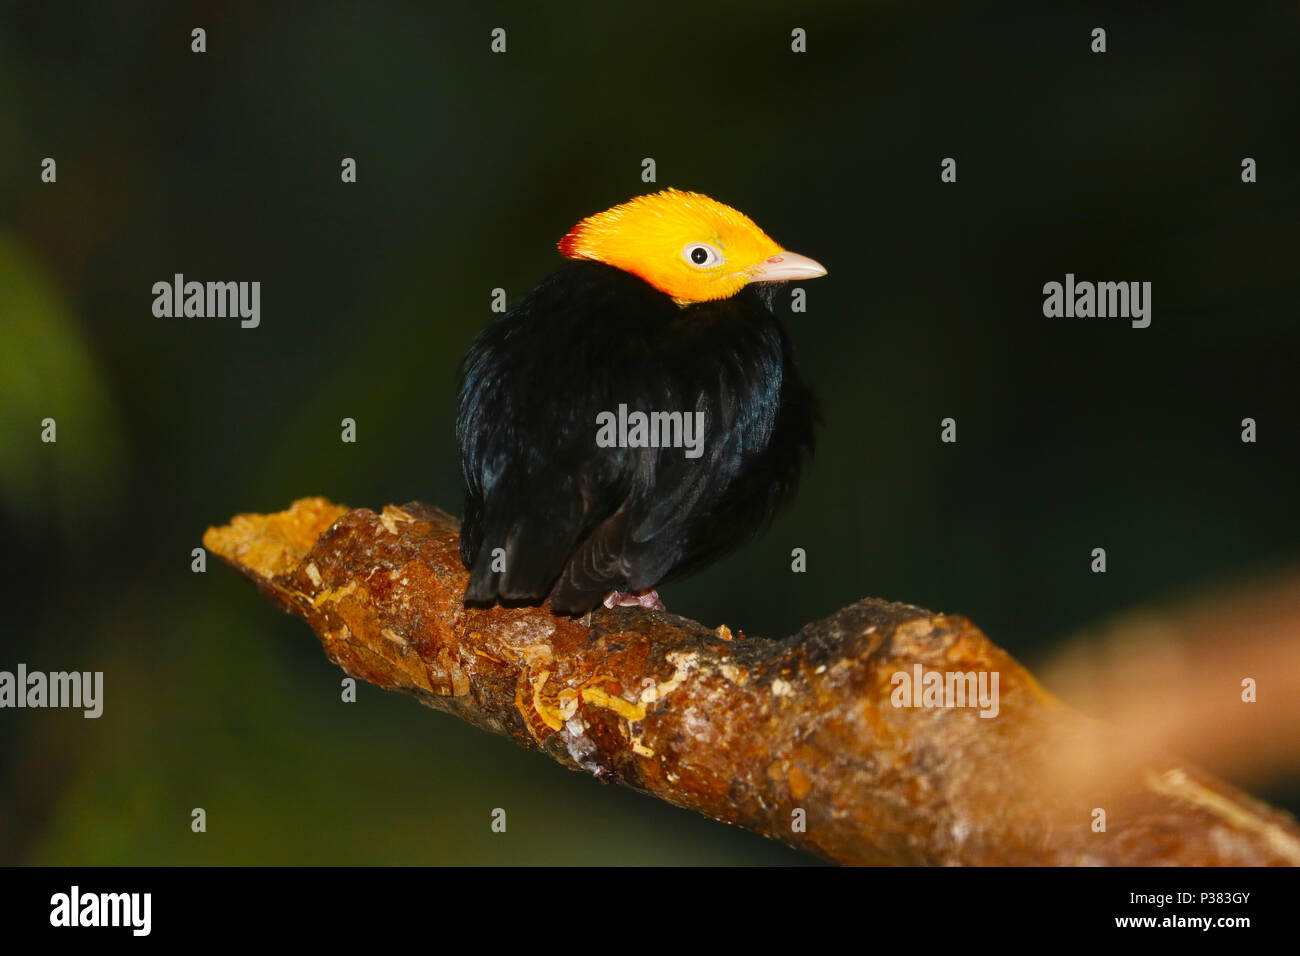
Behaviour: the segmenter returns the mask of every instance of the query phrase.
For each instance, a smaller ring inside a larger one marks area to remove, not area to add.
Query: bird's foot
[[[604,607],[609,608],[624,606],[637,606],[662,611],[667,610],[654,589],[644,589],[636,591],[624,592],[614,591],[604,599]]]

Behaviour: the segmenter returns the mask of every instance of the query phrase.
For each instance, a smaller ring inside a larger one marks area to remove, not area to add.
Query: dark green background
[[[559,261],[553,244],[578,219],[641,192],[640,159],[656,158],[659,185],[696,189],[743,209],[779,241],[829,266],[789,325],[801,365],[826,405],[820,450],[797,503],[762,540],[664,595],[672,611],[774,637],[868,594],[969,615],[1022,660],[1042,661],[1060,637],[1133,605],[1268,571],[1297,558],[1297,254],[1300,172],[1296,5],[1082,4],[1048,16],[989,3],[856,3],[420,5],[115,2],[111,4],[5,4],[0,19],[0,516],[4,558],[1,668],[105,670],[106,711],[97,722],[67,711],[0,711],[0,862],[77,863],[795,863],[808,857],[593,780],[368,685],[349,706],[314,637],[217,562],[193,575],[189,556],[207,525],[314,493],[369,507],[415,499],[460,508],[452,426],[454,369],[502,285],[515,300]],[[1121,320],[1043,318],[1041,286],[1070,272],[1087,279],[1153,281],[1153,326],[1137,331]],[[262,323],[153,317],[151,285],[179,271],[191,279],[262,281]],[[1294,778],[1261,794],[1296,807]],[[959,420],[958,445],[937,441],[943,416]],[[509,53],[489,54],[489,29],[507,28]],[[1109,29],[1109,53],[1088,52],[1092,27]],[[1259,420],[1259,444],[1238,441],[1243,416]],[[1109,574],[1088,572],[1094,546],[1108,548]],[[958,159],[958,184],[939,183],[942,157]],[[58,445],[38,441],[43,417],[58,419]],[[1258,159],[1259,183],[1240,182],[1241,157]],[[340,183],[342,157],[358,159],[359,183]],[[508,809],[508,834],[489,833],[489,812]],[[794,546],[808,549],[808,574],[789,573]],[[192,27],[208,29],[208,53],[189,52]],[[57,158],[58,184],[38,181],[44,156]],[[808,53],[789,52],[792,27],[808,30]],[[341,418],[357,419],[358,443],[339,442]],[[189,832],[194,806],[207,808],[208,834]]]

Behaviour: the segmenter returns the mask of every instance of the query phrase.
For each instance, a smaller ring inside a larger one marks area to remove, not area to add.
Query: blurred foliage
[[[642,191],[640,159],[656,158],[660,184],[700,189],[749,213],[775,238],[828,264],[830,277],[808,286],[809,312],[787,318],[798,356],[826,406],[819,455],[796,505],[757,543],[664,595],[674,612],[776,636],[869,593],[969,615],[1014,654],[1040,657],[1058,636],[1159,595],[1296,558],[1296,221],[1300,221],[1294,3],[1266,3],[1235,21],[1213,6],[1070,5],[1049,14],[985,3],[556,5],[21,3],[0,10],[0,478],[7,559],[2,667],[104,669],[107,709],[97,722],[66,711],[0,713],[0,862],[495,862],[652,863],[807,862],[780,847],[560,769],[406,700],[363,687],[358,704],[339,702],[339,678],[305,628],[277,615],[223,567],[191,574],[190,553],[206,525],[313,493],[364,506],[420,498],[456,511],[460,492],[452,432],[453,372],[501,285],[514,300],[556,264],[555,242],[576,219]],[[1065,276],[1154,281],[1154,325],[1042,318],[1041,285]],[[152,317],[152,284],[179,272],[196,279],[262,281],[262,324]],[[1088,30],[1107,25],[1112,52],[1089,54]],[[959,444],[938,443],[939,419],[957,417]],[[1239,183],[1243,155],[1259,158],[1260,183]],[[508,55],[487,53],[493,26],[508,28]],[[1244,415],[1261,422],[1257,446],[1237,440]],[[1088,574],[1088,553],[1106,546],[1110,573]],[[937,182],[941,157],[958,158],[958,184]],[[58,418],[58,446],[39,443],[39,420]],[[788,52],[793,25],[808,29],[809,53]],[[809,574],[789,574],[794,546],[809,550]],[[192,27],[208,29],[208,53],[188,52]],[[339,183],[342,157],[357,157],[358,183]],[[510,812],[507,835],[487,830],[495,806]],[[58,158],[58,183],[39,182],[42,157]],[[208,810],[208,834],[189,833],[194,806]],[[339,442],[341,418],[358,421],[358,444]],[[1300,803],[1281,783],[1271,798]]]
[[[102,374],[80,330],[44,273],[13,237],[0,233],[0,289],[4,290],[4,314],[0,326],[0,503],[11,522],[33,528],[52,523],[70,537],[78,527],[101,520],[106,511],[111,512],[122,477],[124,435]],[[48,420],[52,442],[41,441]]]

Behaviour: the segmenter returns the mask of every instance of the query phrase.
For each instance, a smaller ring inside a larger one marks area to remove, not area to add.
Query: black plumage
[[[460,554],[471,573],[466,602],[550,602],[554,612],[575,615],[591,610],[611,591],[642,590],[703,566],[755,535],[794,493],[802,465],[813,449],[818,405],[794,366],[787,335],[757,286],[748,286],[729,298],[683,306],[636,276],[600,262],[576,261],[565,264],[478,336],[460,368],[457,432],[466,491]],[[624,404],[633,411],[704,411],[703,455],[688,459],[681,448],[600,448],[596,444],[597,414]],[[504,549],[505,571],[493,572],[494,549]]]

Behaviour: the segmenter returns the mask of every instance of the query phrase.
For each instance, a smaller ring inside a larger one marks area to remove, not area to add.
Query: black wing
[[[575,262],[549,278],[513,311],[484,330],[462,366],[457,429],[468,492],[460,547],[471,576],[466,601],[537,601],[549,595],[557,613],[589,611],[608,591],[651,588],[676,568],[703,564],[756,531],[793,488],[801,459],[811,445],[813,404],[789,363],[789,349],[779,325],[757,295],[747,292],[718,303],[680,308],[641,280],[601,264]],[[616,411],[621,403],[631,411],[702,412],[705,420],[702,455],[689,459],[682,448],[597,448],[597,414]]]

